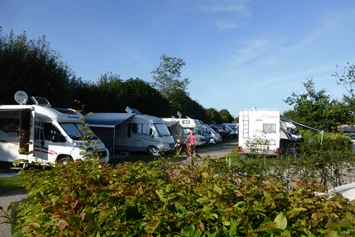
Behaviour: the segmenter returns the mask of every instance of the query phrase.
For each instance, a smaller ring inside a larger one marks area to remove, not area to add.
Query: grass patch
[[[3,192],[15,189],[24,188],[25,182],[22,176],[20,175],[15,175],[17,176],[5,177],[1,177],[0,175],[0,188],[2,194]]]

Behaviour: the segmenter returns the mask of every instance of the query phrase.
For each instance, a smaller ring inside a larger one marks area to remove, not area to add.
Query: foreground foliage
[[[205,159],[200,165],[170,162],[160,159],[147,164],[142,162],[117,164],[117,166],[81,161],[64,166],[57,166],[48,171],[31,171],[22,172],[27,183],[26,188],[30,191],[27,202],[18,206],[16,236],[355,236],[355,203],[337,195],[331,199],[313,195],[318,188],[313,182],[295,181],[294,191],[289,191],[282,183],[275,178],[264,179],[254,175],[242,177],[236,175],[238,167],[222,175],[220,163]]]

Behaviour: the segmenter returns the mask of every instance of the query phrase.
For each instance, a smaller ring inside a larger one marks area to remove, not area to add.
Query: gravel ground
[[[9,205],[13,202],[22,200],[22,199],[27,197],[27,193],[25,189],[15,189],[17,190],[13,190],[3,193],[0,190],[0,206],[1,206],[6,210]],[[2,223],[1,222],[5,220],[6,219],[0,218],[0,235],[2,237],[11,237],[11,226],[10,224]]]

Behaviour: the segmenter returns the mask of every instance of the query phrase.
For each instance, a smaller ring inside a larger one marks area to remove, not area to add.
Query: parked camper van
[[[200,121],[198,120],[187,117],[185,118],[163,118],[163,120],[171,133],[175,140],[178,138],[186,139],[191,130],[195,132],[197,139],[197,147],[206,143],[205,137],[202,134],[202,126]]]
[[[84,117],[73,109],[51,108],[48,100],[42,97],[31,97],[34,103],[33,105],[26,105],[28,98],[27,94],[23,91],[19,91],[15,94],[15,98],[19,105],[0,105],[0,161],[11,162],[18,160],[24,160],[24,163],[29,163],[36,162],[46,164],[64,163],[74,160],[85,158],[80,154],[82,150],[80,147],[85,145],[85,141],[79,139],[89,131],[78,129],[84,125],[84,121],[79,119]],[[100,161],[109,162],[109,154],[103,143],[93,134],[91,146],[99,151]]]
[[[257,110],[244,110],[240,111],[239,116],[239,137],[238,152],[245,154],[253,154],[274,155],[278,155],[282,153],[288,153],[295,154],[295,151],[293,147],[293,141],[288,132],[280,127],[280,112],[276,110]]]
[[[137,110],[126,107],[126,113],[96,113],[86,116],[86,120],[91,128],[110,149],[113,155],[116,153],[124,151],[131,152],[147,152],[152,155],[156,155],[160,152],[172,152],[174,149],[174,140],[164,122],[161,118],[141,113]]]
[[[222,141],[222,137],[213,129],[208,125],[206,124],[202,124],[203,130],[203,134],[207,143],[211,144],[215,143],[220,142]]]
[[[227,132],[229,133],[230,137],[234,138],[238,138],[238,132],[239,128],[238,127],[238,123],[223,123],[221,124],[226,126],[226,127]]]

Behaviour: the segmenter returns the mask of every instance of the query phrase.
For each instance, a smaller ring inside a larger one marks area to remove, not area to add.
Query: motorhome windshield
[[[170,133],[165,123],[155,123],[155,126],[158,132],[162,137],[165,136],[170,136]]]
[[[82,129],[84,124],[80,123],[60,123],[61,126],[69,137],[74,140],[79,140],[88,133],[94,134],[88,139],[95,140],[99,138],[92,132],[92,131],[89,127]]]

